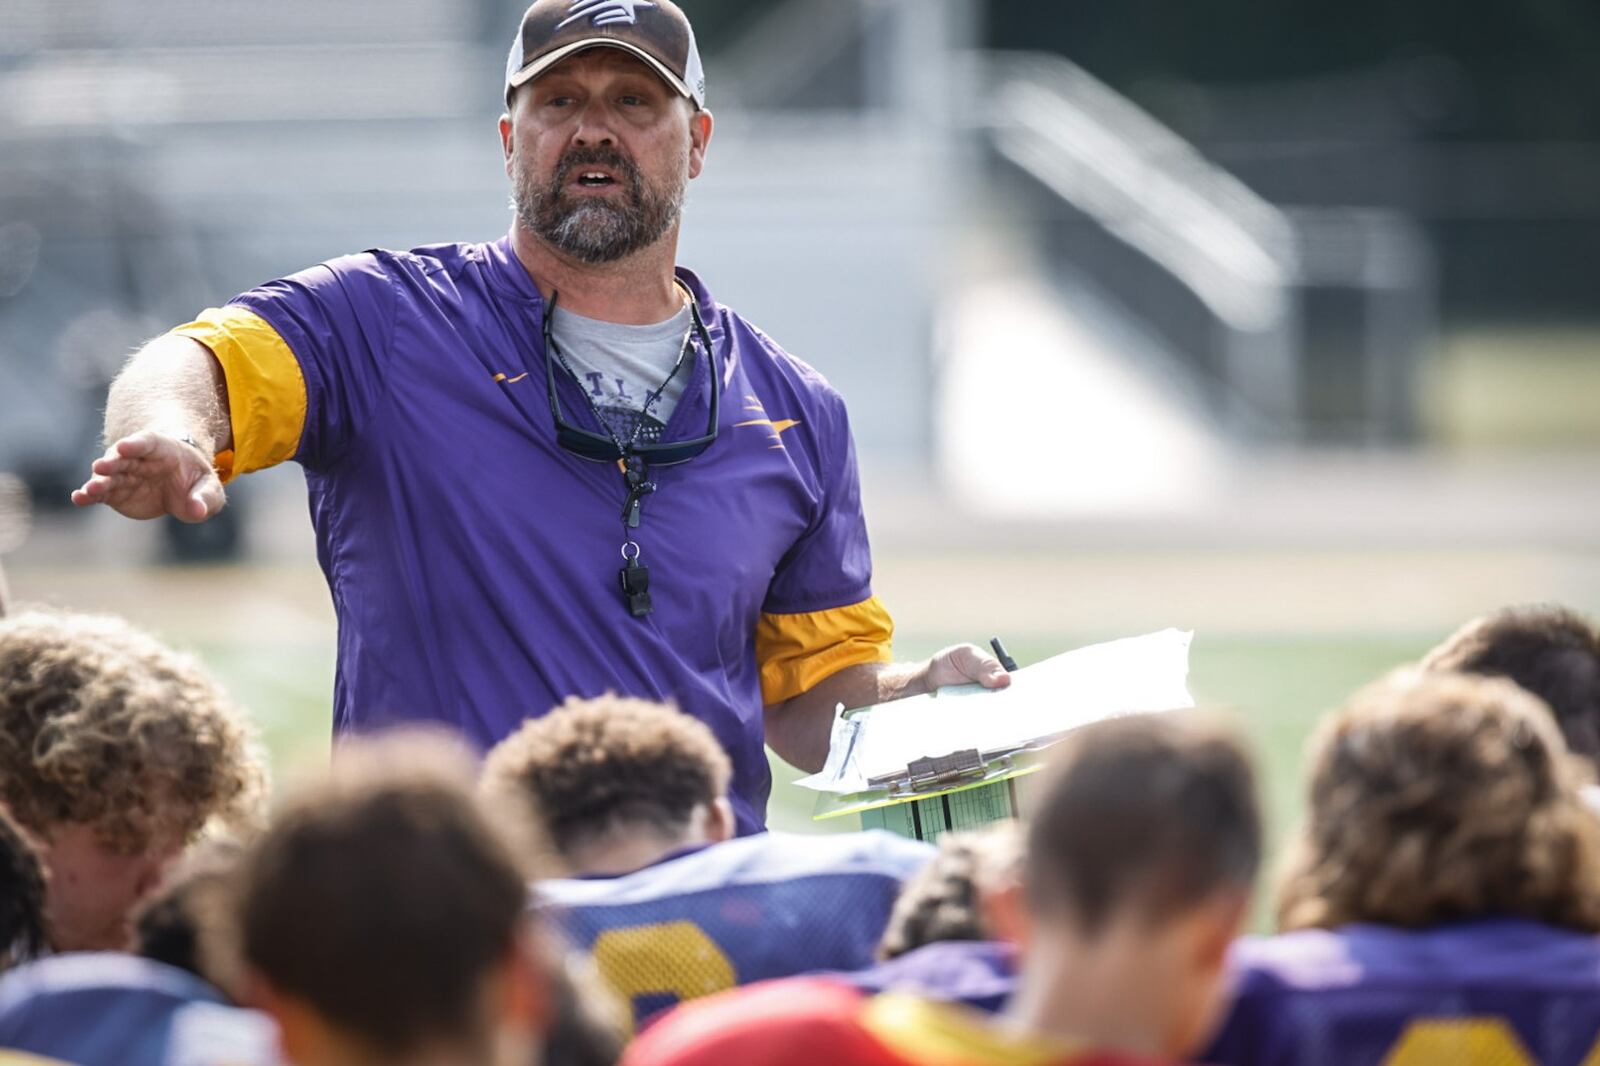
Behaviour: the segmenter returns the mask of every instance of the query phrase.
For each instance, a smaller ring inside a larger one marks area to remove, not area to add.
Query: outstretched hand
[[[104,503],[128,518],[149,519],[168,514],[184,522],[199,523],[219,512],[226,502],[221,480],[204,454],[196,446],[171,436],[148,430],[117,440],[91,467],[91,477],[71,496],[73,504],[83,507]]]
[[[928,662],[926,683],[929,690],[961,684],[977,683],[988,689],[1005,689],[1011,682],[1011,676],[1002,666],[996,657],[976,645],[964,644],[946,648],[935,654]]]

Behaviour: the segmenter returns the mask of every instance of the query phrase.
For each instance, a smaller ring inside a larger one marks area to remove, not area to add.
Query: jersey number
[[[604,982],[634,1010],[641,1000],[691,1000],[733,987],[737,982],[733,964],[716,943],[691,921],[675,921],[610,930],[599,935],[593,943],[592,956]],[[657,1008],[669,1004],[659,1001]]]
[[[1502,1020],[1490,1018],[1462,1018],[1458,1019],[1425,1019],[1411,1022],[1383,1061],[1383,1066],[1432,1066],[1439,1063],[1472,1063],[1478,1066],[1538,1066],[1538,1059],[1528,1051],[1508,1024]],[[1600,1044],[1596,1044],[1583,1059],[1581,1066],[1600,1066]]]

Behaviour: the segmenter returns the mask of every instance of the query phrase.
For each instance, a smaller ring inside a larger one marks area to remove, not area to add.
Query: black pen
[[[999,637],[992,637],[990,643],[992,650],[1003,668],[1009,673],[1017,671],[1018,665],[1014,659],[1009,655]]]

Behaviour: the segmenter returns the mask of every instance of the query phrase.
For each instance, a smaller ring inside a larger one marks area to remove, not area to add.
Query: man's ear
[[[279,1043],[287,1062],[313,1061],[326,1042],[326,1027],[310,1006],[295,998],[279,993],[259,972],[250,971],[244,979],[240,1004],[266,1013],[275,1020],[279,1033]]]
[[[1232,943],[1240,933],[1249,910],[1250,893],[1239,890],[1223,890],[1200,908],[1196,934],[1194,940],[1197,966],[1207,971],[1214,971],[1222,966]]]
[[[1008,942],[1024,952],[1031,936],[1032,924],[1027,907],[1026,894],[1019,878],[1007,877],[980,893],[978,900],[983,925],[991,939]]]
[[[502,146],[503,156],[508,177],[510,173],[512,151],[512,121],[509,113],[504,113],[499,117],[498,126]]]
[[[513,1027],[541,1037],[556,1024],[556,1004],[546,952],[541,949],[536,933],[527,930],[516,937],[502,968],[503,980],[502,1018]]]
[[[732,838],[736,832],[736,820],[731,803],[726,797],[718,797],[707,809],[705,825],[705,833],[708,841],[713,844],[722,842]]]
[[[698,177],[703,168],[706,152],[711,139],[714,127],[714,119],[709,111],[702,109],[690,116],[690,144],[689,175],[691,179]]]

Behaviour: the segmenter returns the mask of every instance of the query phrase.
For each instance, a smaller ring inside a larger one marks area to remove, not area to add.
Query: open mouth
[[[616,180],[610,175],[601,171],[581,171],[576,178],[576,185],[587,188],[601,188],[616,185]]]

